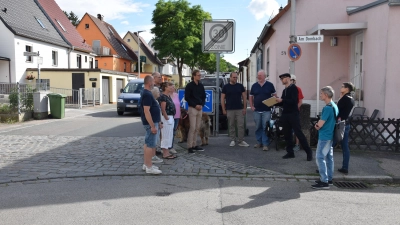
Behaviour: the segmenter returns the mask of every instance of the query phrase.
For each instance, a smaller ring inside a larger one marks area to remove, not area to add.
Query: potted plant
[[[30,83],[34,78],[35,80],[35,77],[32,72],[26,76],[26,78]]]

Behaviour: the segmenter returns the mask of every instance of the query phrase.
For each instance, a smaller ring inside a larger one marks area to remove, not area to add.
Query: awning
[[[7,61],[11,61],[9,58],[3,57],[0,56],[0,60]]]
[[[348,36],[359,31],[367,29],[367,24],[366,22],[364,23],[348,23],[328,24],[319,24],[307,31],[307,35],[311,35],[318,34],[318,30],[320,30],[321,35],[330,36]]]

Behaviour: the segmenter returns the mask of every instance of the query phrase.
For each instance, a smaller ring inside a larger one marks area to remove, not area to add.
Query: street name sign
[[[211,21],[203,21],[202,48],[203,53],[234,53],[235,37],[234,39],[235,31],[235,20],[213,20]]]
[[[296,39],[297,43],[314,43],[323,42],[324,40],[324,36],[322,35],[306,35],[304,36],[297,36]]]
[[[39,56],[39,52],[24,52],[23,55],[26,56]]]
[[[296,60],[300,59],[302,53],[301,48],[298,44],[291,44],[290,46],[289,44],[288,51],[288,57],[293,61],[298,61]]]

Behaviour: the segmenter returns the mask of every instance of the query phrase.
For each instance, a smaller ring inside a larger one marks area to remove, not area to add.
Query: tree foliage
[[[204,54],[199,57],[199,59],[198,64],[199,68],[203,69],[209,72],[209,73],[213,73],[216,72],[216,55],[214,54]],[[238,68],[233,65],[225,60],[222,56],[220,59],[220,72],[232,72],[237,71]]]
[[[80,21],[78,16],[74,13],[72,11],[69,13],[68,13],[65,11],[63,11],[64,13],[68,18],[73,25],[76,26],[78,25]]]
[[[186,63],[193,68],[201,54],[201,46],[202,24],[203,20],[211,20],[211,14],[202,10],[201,5],[195,5],[191,8],[189,2],[185,0],[168,1],[160,0],[156,3],[156,8],[153,12],[152,22],[156,26],[150,30],[155,35],[153,47],[159,51],[159,57],[168,57],[177,62],[179,78],[179,86],[182,86],[182,68],[184,63]]]

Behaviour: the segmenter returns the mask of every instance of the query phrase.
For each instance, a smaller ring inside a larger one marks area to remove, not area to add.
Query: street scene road
[[[0,124],[0,220],[7,222],[1,224],[137,224],[162,222],[168,224],[186,224],[190,222],[196,224],[263,224],[267,221],[272,224],[295,223],[301,224],[320,223],[336,224],[340,221],[358,224],[396,224],[400,217],[393,210],[399,207],[400,189],[398,185],[400,155],[394,153],[354,152],[351,159],[351,173],[346,176],[336,173],[333,180],[363,182],[369,187],[361,190],[342,189],[332,185],[330,191],[315,191],[309,187],[317,177],[315,161],[307,162],[305,152],[296,152],[296,158],[289,160],[280,159],[285,150],[276,151],[273,147],[267,152],[249,147],[229,147],[229,139],[222,130],[219,137],[211,137],[205,152],[188,155],[185,148],[187,143],[175,144],[178,154],[178,159],[166,160],[158,165],[163,172],[160,176],[147,175],[142,171],[144,131],[138,116],[133,114],[117,115],[114,104],[80,109],[66,109],[66,117],[62,119],[37,120],[22,123]],[[250,112],[247,117],[250,132],[246,140],[250,145],[255,142],[253,121]],[[336,168],[341,164],[341,150],[335,152]],[[319,217],[328,206],[330,213],[325,217]],[[354,209],[358,213],[357,217],[352,216]]]

